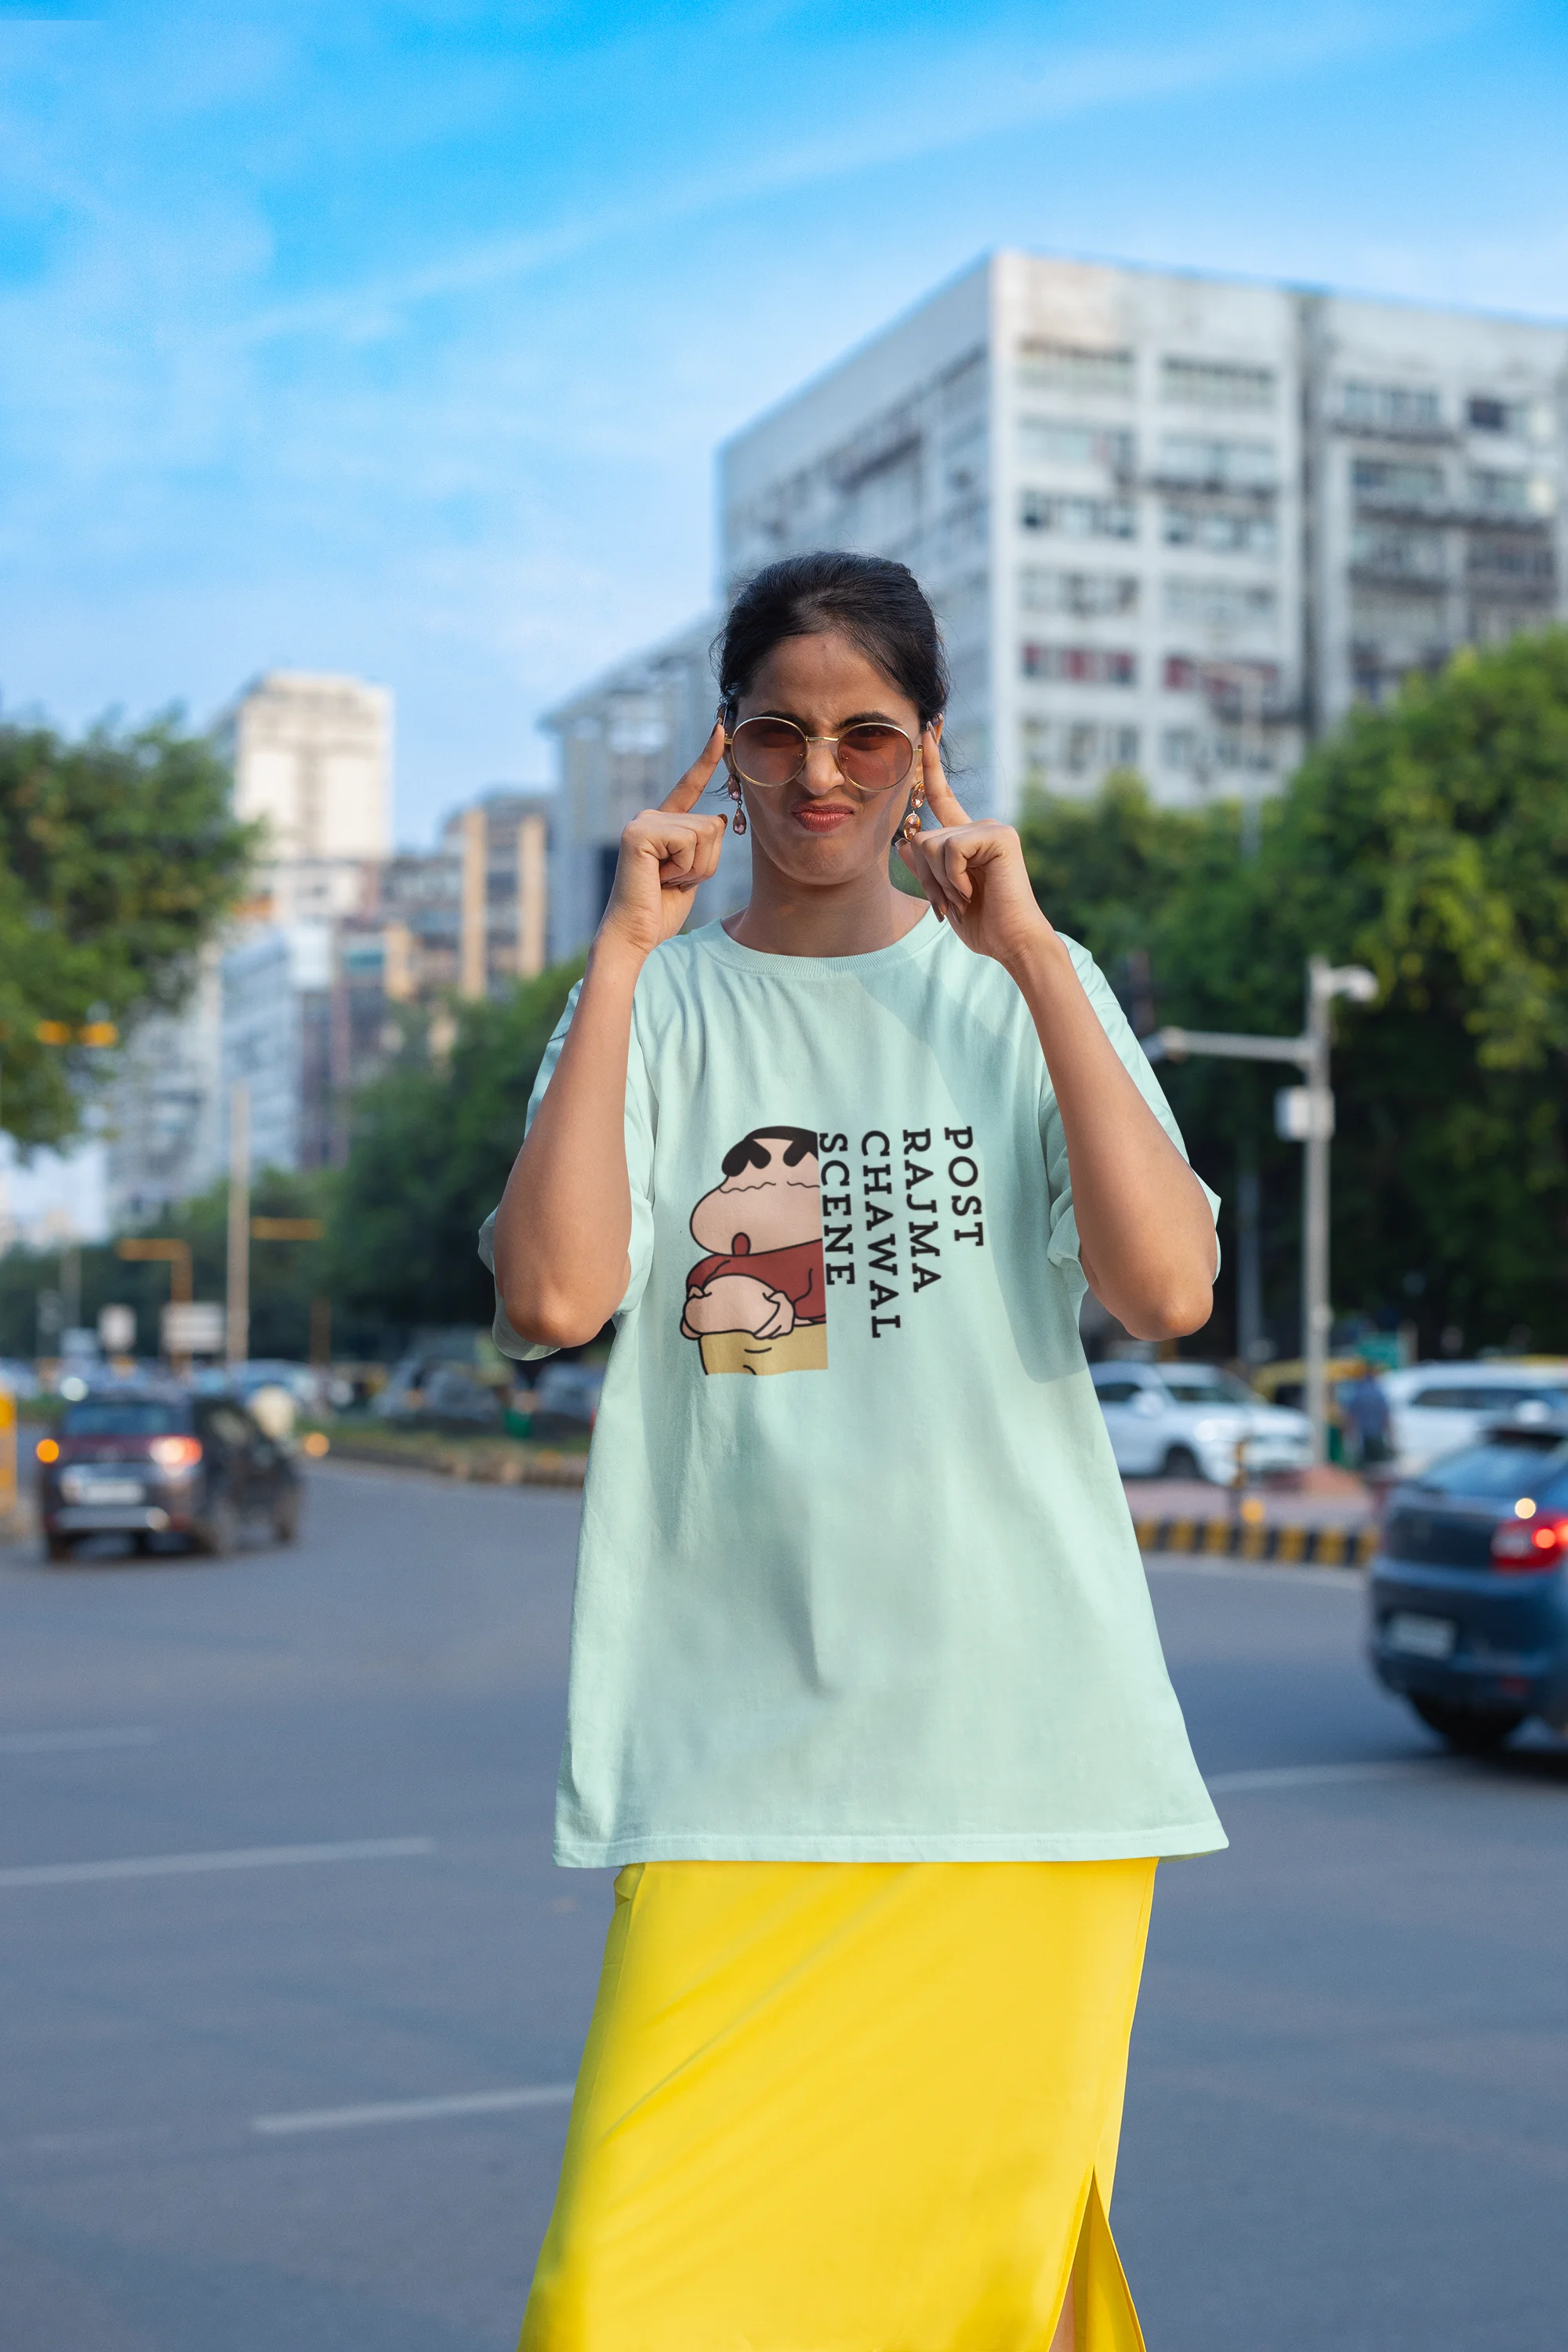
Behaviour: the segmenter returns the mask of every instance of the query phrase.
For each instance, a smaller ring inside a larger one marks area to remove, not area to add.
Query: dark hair
[[[783,1140],[788,1146],[783,1156],[784,1167],[795,1168],[805,1158],[818,1154],[817,1132],[795,1127],[755,1129],[725,1154],[721,1164],[725,1178],[735,1176],[750,1166],[763,1169],[771,1164],[773,1154],[758,1148],[762,1144]]]
[[[916,708],[922,729],[944,711],[950,688],[946,662],[934,613],[912,572],[904,564],[886,558],[841,551],[825,551],[782,559],[763,568],[737,593],[716,650],[720,688],[726,709],[731,711],[767,655],[784,639],[835,631],[849,638]]]

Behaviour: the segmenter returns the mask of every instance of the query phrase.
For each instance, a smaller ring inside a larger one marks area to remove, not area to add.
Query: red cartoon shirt
[[[826,1313],[823,1244],[819,1238],[784,1248],[752,1254],[743,1234],[738,1234],[732,1255],[717,1255],[702,1259],[687,1276],[688,1297],[721,1276],[748,1275],[791,1297],[797,1322],[824,1321]]]

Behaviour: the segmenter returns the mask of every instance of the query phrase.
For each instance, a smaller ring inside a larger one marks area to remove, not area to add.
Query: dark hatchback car
[[[263,1522],[279,1541],[293,1541],[299,1531],[302,1489],[291,1450],[269,1438],[237,1397],[146,1388],[100,1393],[68,1405],[56,1435],[38,1443],[39,1505],[45,1555],[50,1561],[67,1559],[79,1537],[107,1532],[125,1534],[139,1550],[165,1537],[182,1537],[201,1552],[219,1556],[233,1550],[247,1523]]]
[[[1478,1443],[1439,1460],[1393,1490],[1370,1581],[1370,1655],[1375,1672],[1385,1686],[1405,1697],[1423,1720],[1458,1748],[1478,1750],[1499,1747],[1530,1717],[1568,1729],[1568,1422],[1555,1417],[1529,1425],[1497,1425]]]

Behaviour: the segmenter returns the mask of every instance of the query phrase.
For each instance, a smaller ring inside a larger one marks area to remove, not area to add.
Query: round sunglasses
[[[832,736],[810,736],[791,719],[763,716],[743,720],[727,736],[726,746],[734,772],[746,782],[763,789],[787,785],[803,773],[813,742],[833,745],[837,767],[844,778],[862,793],[881,794],[907,782],[915,761],[917,746],[908,734],[888,721],[859,722]]]

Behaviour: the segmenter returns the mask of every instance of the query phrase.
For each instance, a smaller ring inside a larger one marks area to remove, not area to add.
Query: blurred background
[[[1237,1808],[1227,1895],[1174,1894],[1152,1955],[1142,2099],[1118,2216],[1154,2341],[1175,2347],[1544,2341],[1568,2034],[1558,1971],[1567,1641],[1568,1150],[1568,19],[1543,4],[1101,6],[389,6],[43,9],[0,0],[0,1475],[13,1544],[0,1558],[0,1771],[19,1775],[0,1902],[30,1906],[14,1968],[11,2264],[18,2347],[470,2346],[507,2340],[542,2226],[603,1913],[544,1862],[574,1517],[608,1339],[541,1371],[496,1354],[475,1232],[505,1182],[537,1065],[608,895],[621,826],[689,763],[712,720],[711,646],[735,583],[779,553],[849,545],[908,561],[938,606],[953,677],[947,752],[966,806],[1018,824],[1041,906],[1100,959],[1223,1204],[1215,1318],[1177,1351],[1140,1348],[1090,1304],[1084,1332],[1199,1753]],[[1544,1534],[1526,1622],[1497,1613],[1523,1499]],[[744,903],[745,845],[730,842],[698,920]],[[1243,2258],[1215,2217],[1228,2198],[1255,2224]],[[289,1879],[258,1929],[251,1868]],[[1194,2179],[1187,2138],[1224,2146]]]

